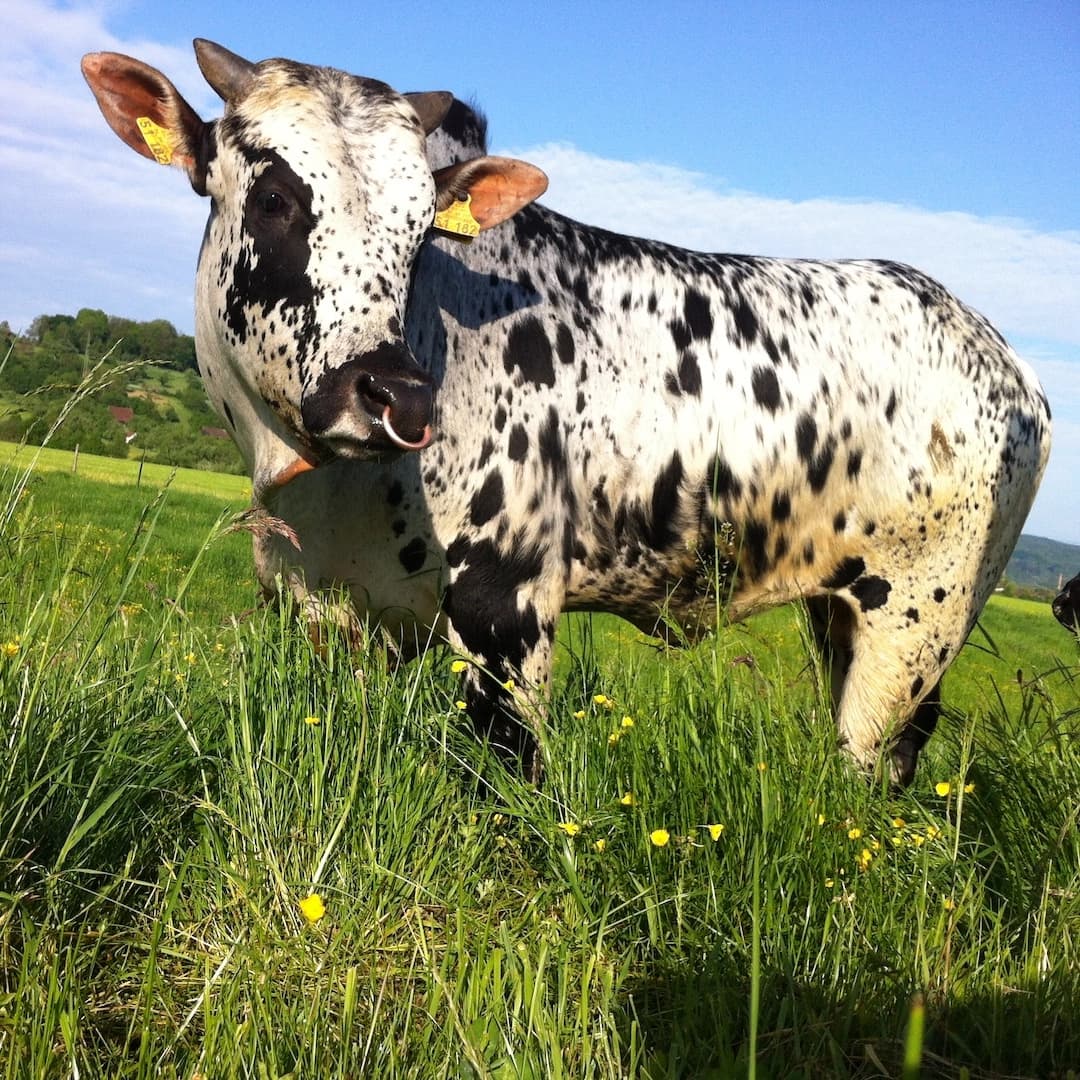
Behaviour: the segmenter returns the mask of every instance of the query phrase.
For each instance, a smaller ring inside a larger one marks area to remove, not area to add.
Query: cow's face
[[[204,124],[160,72],[117,54],[91,54],[82,67],[107,119],[123,140],[145,156],[184,167],[195,189],[213,201],[196,275],[196,343],[207,390],[249,460],[258,494],[331,457],[367,458],[423,448],[432,438],[433,385],[404,342],[403,321],[412,262],[437,210],[455,198],[472,197],[481,228],[498,223],[543,190],[542,174],[519,163],[484,158],[432,174],[425,157],[425,134],[438,125],[453,99],[448,93],[400,95],[381,82],[279,59],[252,64],[212,43],[199,41],[195,48],[202,72],[227,105],[222,120]]]
[[[422,448],[431,438],[432,384],[404,344],[402,325],[411,263],[434,214],[435,184],[424,155],[424,131],[412,105],[381,83],[280,60],[254,66],[247,92],[213,128],[204,184],[213,204],[199,263],[196,303],[196,331],[203,356],[218,356],[288,428],[316,452],[358,457],[386,450]]]

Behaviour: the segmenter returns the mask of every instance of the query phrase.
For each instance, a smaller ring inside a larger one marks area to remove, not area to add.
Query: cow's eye
[[[281,215],[287,208],[287,201],[279,192],[272,190],[258,192],[255,198],[256,206],[264,215],[271,217]]]

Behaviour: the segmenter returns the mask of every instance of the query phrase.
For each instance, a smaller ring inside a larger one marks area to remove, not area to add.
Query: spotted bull
[[[251,466],[256,502],[293,529],[300,546],[272,532],[255,539],[257,574],[268,592],[284,585],[314,616],[346,589],[352,618],[367,618],[406,644],[439,636],[476,661],[464,674],[467,711],[481,737],[537,775],[535,724],[549,678],[556,621],[563,610],[610,610],[651,632],[662,626],[691,637],[714,624],[718,602],[734,617],[802,598],[830,672],[840,741],[857,764],[872,770],[887,752],[894,780],[907,783],[938,714],[938,684],[1002,573],[1049,456],[1050,410],[1034,375],[985,320],[919,271],[889,261],[814,262],[692,252],[583,225],[533,203],[547,184],[539,169],[486,155],[483,119],[445,93],[400,96],[382,83],[278,59],[253,64],[202,40],[195,45],[202,72],[225,102],[224,118],[205,124],[161,73],[125,56],[90,54],[82,67],[110,125],[138,153],[180,166],[212,205],[196,278],[196,339],[205,386]]]

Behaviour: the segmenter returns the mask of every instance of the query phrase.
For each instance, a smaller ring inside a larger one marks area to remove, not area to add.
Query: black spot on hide
[[[516,322],[510,331],[503,355],[504,369],[509,375],[516,367],[526,380],[538,387],[544,386],[553,387],[555,380],[552,346],[539,320],[534,315],[528,315]]]
[[[399,561],[408,573],[415,573],[420,570],[426,561],[427,553],[426,543],[420,538],[416,537],[398,551]]]
[[[489,473],[480,489],[474,495],[470,503],[470,519],[473,525],[478,527],[484,524],[497,514],[504,506],[504,493],[503,480],[500,472],[495,468]]]

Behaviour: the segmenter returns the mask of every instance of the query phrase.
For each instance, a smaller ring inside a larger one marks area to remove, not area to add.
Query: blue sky
[[[1026,531],[1080,544],[1080,269],[1080,5],[1075,1],[1017,3],[623,3],[367,3],[354,5],[100,2],[92,4],[5,0],[0,15],[5,61],[0,84],[0,317],[23,329],[39,313],[94,307],[138,318],[166,317],[190,332],[193,268],[206,210],[180,175],[134,156],[106,129],[77,71],[81,53],[102,48],[128,52],[163,69],[205,116],[217,113],[216,99],[198,76],[190,46],[192,36],[210,37],[253,59],[283,54],[384,79],[400,89],[448,89],[480,103],[490,117],[493,149],[532,159],[551,175],[546,204],[597,224],[706,249],[811,257],[889,257],[918,264],[990,317],[1040,373],[1055,412],[1055,454]]]

